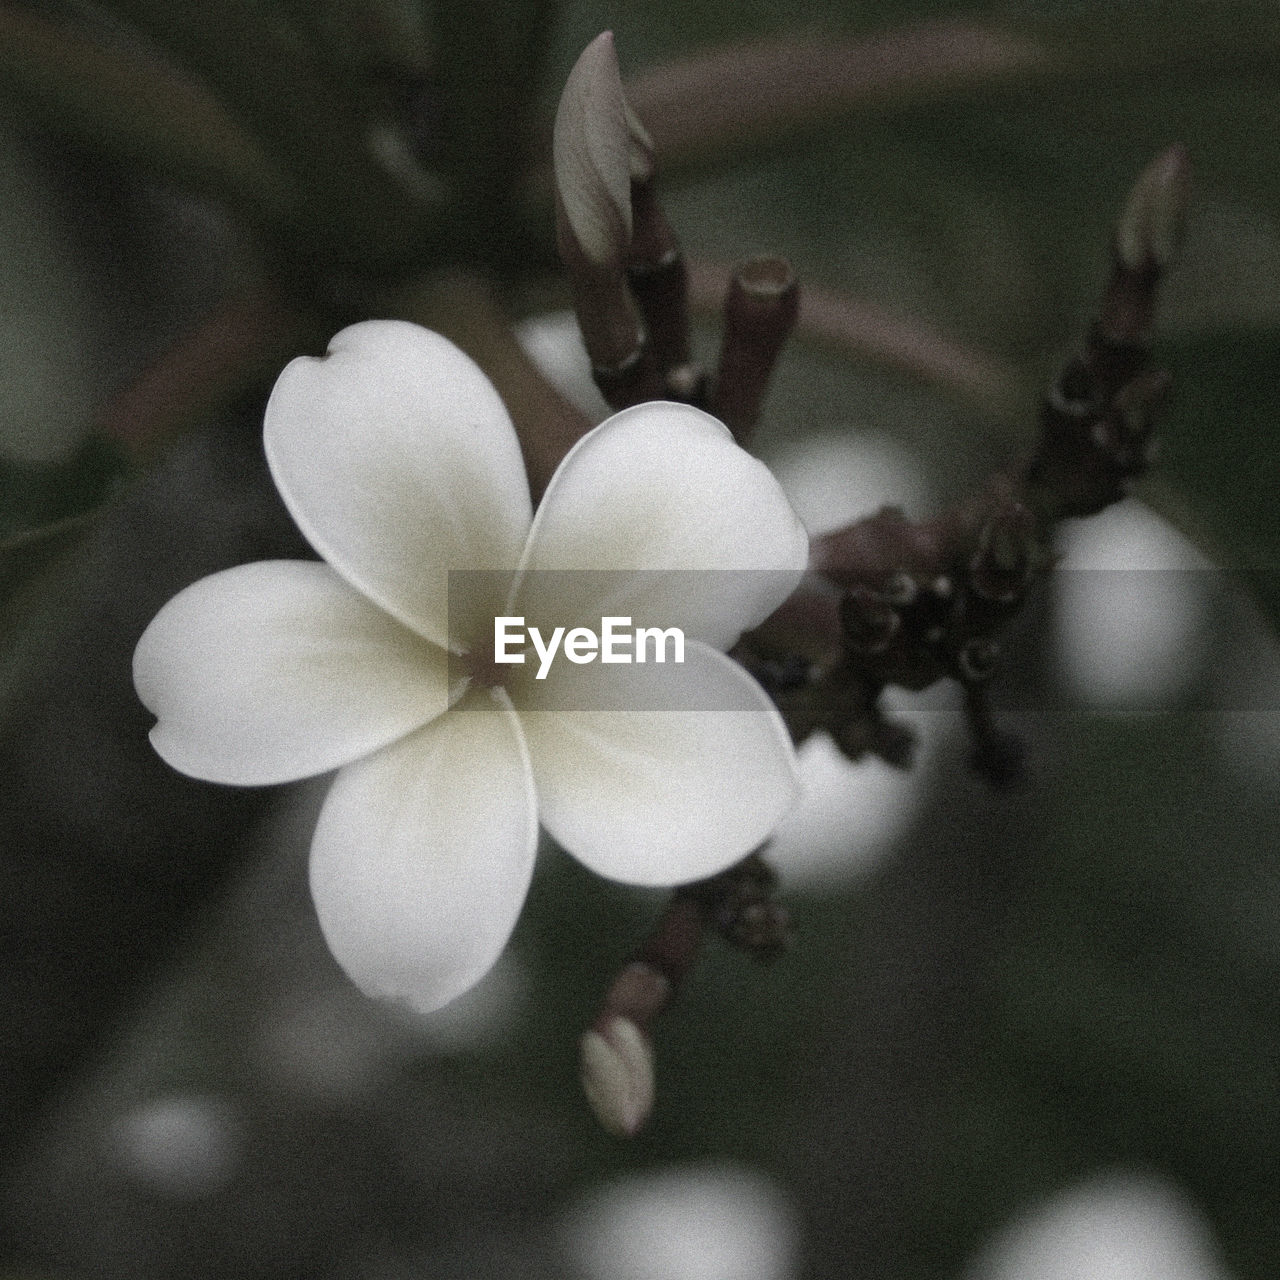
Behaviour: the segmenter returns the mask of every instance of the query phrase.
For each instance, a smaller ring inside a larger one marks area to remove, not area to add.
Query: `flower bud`
[[[982,683],[990,679],[995,671],[1000,652],[998,644],[989,638],[980,637],[971,639],[964,644],[957,653],[956,662],[961,678],[968,683]]]
[[[866,655],[877,655],[886,651],[901,630],[902,616],[882,598],[864,586],[856,585],[846,591],[840,601],[839,613],[847,645],[854,651]]]
[[[1172,383],[1172,378],[1167,370],[1146,370],[1121,388],[1114,398],[1113,411],[1126,440],[1142,442],[1150,435],[1154,419],[1162,408]]]
[[[790,263],[785,258],[766,256],[751,259],[735,266],[725,304],[723,337],[712,410],[730,429],[741,444],[749,440],[760,411],[780,351],[796,325],[799,312],[799,287]]]
[[[1154,267],[1162,270],[1170,264],[1181,242],[1190,187],[1190,167],[1186,148],[1180,143],[1166,149],[1147,166],[1134,184],[1116,227],[1115,238],[1116,253],[1122,265],[1133,272]]]
[[[639,1027],[628,1018],[614,1017],[600,1030],[587,1030],[580,1042],[580,1066],[582,1086],[592,1110],[605,1130],[617,1137],[632,1137],[637,1133],[651,1112],[654,1099],[654,1058],[651,1044]]]
[[[560,99],[553,130],[553,159],[562,240],[569,238],[583,257],[596,266],[622,266],[631,239],[632,221],[630,187],[634,161],[644,167],[644,147],[632,138],[649,139],[625,103],[612,33],[604,32],[587,46],[571,71]]]

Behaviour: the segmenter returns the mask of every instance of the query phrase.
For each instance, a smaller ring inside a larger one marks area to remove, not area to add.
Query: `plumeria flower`
[[[335,958],[365,993],[430,1011],[464,992],[490,969],[512,932],[531,879],[540,821],[559,844],[599,874],[636,885],[669,885],[714,874],[762,843],[798,790],[791,744],[775,707],[724,650],[783,601],[806,566],[808,538],[773,478],[714,418],[687,406],[652,402],[618,413],[579,441],[562,462],[534,514],[519,447],[506,409],[480,370],[445,338],[405,322],[372,321],[339,332],[324,358],[297,358],[281,374],[265,412],[265,450],[278,491],[323,562],[270,561],[236,567],[194,583],[163,607],[138,644],[133,671],[140,698],[158,718],[150,739],[170,766],[199,778],[230,784],[276,784],[337,769],[313,835],[309,876],[320,923]],[[684,662],[627,666],[557,662],[538,679],[540,664],[495,662],[495,618],[522,615],[531,627],[598,622],[607,614],[685,631]],[[685,570],[767,570],[698,575]]]

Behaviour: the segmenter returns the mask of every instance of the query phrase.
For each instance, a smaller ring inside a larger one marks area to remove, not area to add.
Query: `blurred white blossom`
[[[1081,698],[1094,706],[1151,711],[1171,702],[1199,668],[1201,631],[1207,615],[1210,562],[1170,525],[1135,499],[1128,499],[1084,521],[1071,521],[1063,527],[1056,544],[1061,557],[1054,576],[1059,657],[1068,683]]]
[[[571,1208],[564,1221],[567,1251],[584,1280],[789,1280],[797,1274],[797,1231],[792,1212],[782,1192],[763,1175],[740,1165],[720,1163],[676,1168],[637,1175],[590,1192]]]
[[[826,733],[814,733],[798,748],[802,790],[800,800],[775,831],[768,857],[790,887],[821,891],[849,883],[866,874],[906,832],[919,809],[935,766],[938,743],[954,729],[955,711],[947,706],[948,691],[939,689],[919,696],[890,688],[881,703],[889,715],[907,720],[918,735],[918,746],[911,770],[897,770],[876,757],[850,761]],[[924,475],[912,456],[888,437],[850,424],[846,429],[786,446],[770,457],[771,467],[796,511],[812,533],[831,530],[872,514],[885,505],[898,505],[917,516],[928,512],[931,501]]]
[[[572,311],[564,310],[528,318],[516,326],[516,336],[523,349],[546,379],[593,423],[601,423],[612,412],[592,379],[590,359],[583,343],[577,319]]]
[[[816,536],[875,513],[885,505],[898,506],[915,519],[928,513],[932,500],[922,470],[910,453],[887,435],[850,424],[839,431],[818,435],[797,444],[782,447],[768,457],[771,468],[806,527]]]
[[[1065,1190],[1016,1221],[991,1242],[965,1274],[965,1280],[1229,1280],[1229,1274],[1220,1264],[1203,1220],[1186,1198],[1167,1181],[1145,1174],[1119,1171],[1092,1178]]]
[[[129,1173],[151,1189],[175,1199],[197,1199],[214,1193],[228,1182],[240,1161],[240,1140],[231,1105],[220,1098],[191,1094],[161,1096],[141,1103],[118,1118],[112,1129],[112,1142],[118,1163]]]
[[[767,856],[788,888],[820,892],[846,887],[865,876],[902,841],[922,808],[929,782],[937,771],[940,745],[957,732],[960,715],[950,688],[939,687],[918,695],[891,688],[882,695],[881,704],[890,717],[908,723],[917,739],[911,769],[896,769],[875,756],[850,761],[825,731],[813,734],[797,749],[802,797],[776,828]]]

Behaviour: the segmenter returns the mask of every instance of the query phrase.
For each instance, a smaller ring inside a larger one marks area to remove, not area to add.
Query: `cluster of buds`
[[[1190,169],[1184,148],[1173,145],[1156,158],[1137,180],[1115,229],[1112,273],[1082,351],[1067,362],[1044,400],[1038,444],[1029,459],[996,473],[975,496],[933,519],[914,522],[892,506],[813,540],[809,573],[795,594],[763,626],[743,637],[732,655],[770,692],[797,743],[824,729],[851,760],[871,754],[903,769],[912,761],[914,734],[882,713],[881,696],[890,686],[918,691],[947,678],[963,687],[976,769],[996,785],[1015,781],[1021,775],[1021,746],[995,726],[985,693],[1001,662],[1001,634],[1051,567],[1053,529],[1063,518],[1090,515],[1122,497],[1153,456],[1152,426],[1171,379],[1148,365],[1156,289],[1178,246],[1188,194]],[[710,378],[690,360],[686,266],[656,195],[654,147],[624,97],[612,40],[607,33],[588,46],[568,82],[554,129],[558,241],[597,385],[615,410],[651,398],[678,399],[715,413],[744,445],[751,437],[778,354],[799,316],[799,287],[783,258],[758,258],[735,269],[726,301],[719,367]],[[616,978],[582,1044],[583,1086],[605,1128],[628,1137],[641,1126],[654,1100],[652,1021],[669,1005],[708,930],[765,959],[786,944],[787,916],[773,899],[774,876],[757,853],[718,877],[676,891],[652,934]]]
[[[1065,367],[1043,404],[1041,444],[1023,476],[1029,498],[1043,521],[1091,514],[1126,495],[1133,480],[1145,470],[1153,455],[1152,426],[1172,381],[1166,371],[1147,367],[1157,288],[1180,243],[1189,188],[1189,165],[1185,147],[1170,147],[1153,160],[1136,182],[1114,232],[1112,273],[1083,352]]]
[[[794,732],[799,739],[820,728],[828,731],[849,759],[873,753],[899,769],[910,765],[914,738],[908,727],[886,719],[879,706],[880,695],[889,685],[917,692],[947,677],[963,685],[977,744],[973,761],[994,782],[1011,782],[1017,777],[1018,754],[1013,744],[994,735],[982,692],[998,669],[1001,630],[1018,611],[1048,556],[1030,510],[1004,485],[994,483],[981,500],[931,522],[913,523],[892,507],[814,542],[814,580],[806,589],[831,600],[834,656],[814,666],[808,680],[774,692]],[[745,643],[768,646],[773,620]]]
[[[1021,752],[993,723],[983,690],[998,669],[1001,632],[1020,609],[1032,585],[1052,567],[1053,527],[1063,518],[1090,515],[1124,496],[1151,459],[1153,422],[1170,384],[1168,372],[1147,366],[1157,286],[1178,245],[1188,193],[1189,167],[1184,147],[1173,145],[1156,158],[1138,179],[1115,229],[1112,274],[1082,351],[1068,361],[1045,397],[1038,446],[1025,462],[995,474],[978,495],[932,520],[914,522],[892,507],[814,540],[809,581],[762,629],[745,639],[739,655],[773,693],[798,740],[825,728],[851,759],[870,752],[901,768],[911,762],[910,730],[884,719],[877,702],[888,685],[918,691],[946,677],[962,684],[975,745],[974,766],[996,784],[1019,777]],[[801,680],[786,655],[804,644],[811,660]]]
[[[553,139],[557,240],[595,382],[607,403],[616,410],[650,399],[670,399],[708,410],[727,425],[741,444],[755,426],[773,365],[797,318],[798,288],[788,262],[772,257],[752,259],[734,270],[724,308],[724,331],[718,367],[712,377],[691,358],[687,267],[677,237],[658,199],[656,158],[648,133],[625,99],[611,33],[603,33],[586,48],[569,76],[557,113]]]

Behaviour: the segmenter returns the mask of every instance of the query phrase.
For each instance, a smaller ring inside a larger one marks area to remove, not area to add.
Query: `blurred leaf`
[[[27,582],[32,580],[79,540],[93,523],[96,512],[90,511],[10,536],[0,542],[0,614],[13,595]]]
[[[99,512],[125,470],[124,456],[113,443],[91,436],[74,456],[62,464],[28,464],[0,458],[0,643],[8,645],[14,630],[41,613],[52,603],[42,597],[54,594],[41,579],[55,572],[95,523]]]
[[[12,546],[22,543],[22,536],[85,513],[99,505],[126,469],[126,459],[116,444],[98,437],[90,437],[69,460],[54,464],[31,464],[0,458],[0,557]]]
[[[1273,625],[1280,626],[1280,402],[1280,333],[1268,330],[1217,334],[1161,344],[1161,356],[1175,375],[1175,389],[1159,436],[1162,446],[1158,470],[1191,505],[1189,512],[1163,494],[1157,483],[1145,497],[1204,544],[1209,552],[1242,574]]]
[[[288,200],[283,178],[258,146],[204,89],[152,58],[32,12],[7,6],[0,8],[0,86],[18,101],[22,117],[37,112],[53,133],[142,164],[154,172],[194,184],[257,210],[279,210]]]
[[[466,0],[444,0],[434,7],[431,32],[440,112],[438,136],[433,140],[440,167],[446,175],[455,204],[455,218],[449,230],[461,258],[492,262],[526,253],[518,225],[513,225],[514,203],[531,162],[539,125],[548,123],[533,110],[547,58],[557,0],[492,0],[481,6]],[[569,67],[553,64],[550,79],[556,82],[556,94]],[[548,150],[537,159],[550,159]]]
[[[378,161],[370,147],[371,121],[363,115],[355,85],[325,66],[323,52],[312,43],[312,33],[299,30],[281,6],[248,0],[203,0],[177,4],[170,0],[111,0],[112,9],[142,29],[182,65],[210,85],[226,107],[253,129],[269,150],[273,160],[288,171],[307,198],[290,211],[280,247],[302,259],[379,273],[428,259],[438,238],[437,209],[424,203],[419,192],[410,192]]]
[[[1272,1206],[1280,1175],[1274,1156],[1280,1124],[1276,1082],[1277,969],[1274,856],[1276,808],[1264,790],[1222,768],[1220,729],[1211,716],[1186,714],[1164,718],[1077,718],[1070,724],[1059,786],[1046,808],[1045,836],[1029,874],[1024,875],[996,965],[993,1041],[984,1045],[989,1087],[996,1098],[1025,1087],[1041,1109],[1037,1140],[1084,1148],[1094,1165],[1122,1161],[1169,1169],[1210,1214],[1234,1276],[1273,1276],[1280,1236]]]

